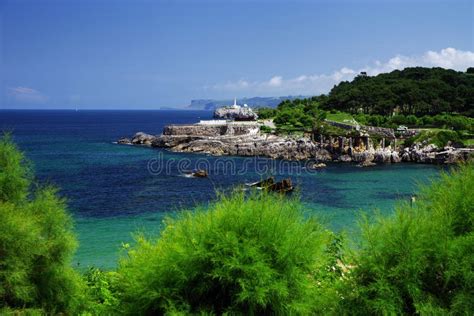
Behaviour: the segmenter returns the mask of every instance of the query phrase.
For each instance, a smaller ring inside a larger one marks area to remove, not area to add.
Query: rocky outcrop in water
[[[131,143],[137,145],[146,145],[151,146],[154,141],[155,141],[157,137],[153,135],[148,134],[141,132],[139,132],[135,134],[131,140]]]
[[[219,156],[224,155],[247,156],[263,156],[277,159],[300,160],[311,158],[324,161],[329,161],[333,159],[331,155],[326,149],[317,148],[317,145],[308,138],[290,139],[272,135],[255,135],[227,137],[214,137],[198,138],[163,135],[156,139],[152,145],[158,147],[166,147],[173,151],[181,152],[204,153]]]
[[[295,160],[305,160],[310,159],[322,162],[334,161],[347,162],[355,162],[364,167],[376,164],[406,162],[429,163],[455,163],[467,160],[474,154],[474,149],[448,147],[440,148],[433,144],[415,144],[411,147],[401,148],[394,148],[390,145],[385,147],[373,144],[367,136],[350,138],[338,137],[320,137],[319,142],[306,137],[299,138],[260,133],[254,125],[239,125],[232,122],[224,126],[187,125],[170,127],[166,127],[162,135],[156,136],[140,132],[134,135],[131,139],[125,138],[120,139],[118,143],[150,146],[164,148],[177,152],[200,153],[218,156],[226,155],[241,156],[262,156],[276,159]]]
[[[120,139],[116,142],[119,144],[124,144],[131,145],[132,143],[130,139],[125,137]]]
[[[470,160],[474,155],[474,149],[466,148],[458,148],[447,146],[443,148],[439,148],[434,144],[417,143],[419,144],[415,144],[409,148],[404,148],[402,151],[401,160],[407,162],[430,163],[438,164],[443,163],[448,164],[457,163]]]

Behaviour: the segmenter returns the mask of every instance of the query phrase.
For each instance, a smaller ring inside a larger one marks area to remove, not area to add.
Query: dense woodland
[[[414,68],[407,68],[377,75],[372,77],[359,75],[351,82],[344,81],[333,88],[322,104],[322,109],[334,109],[351,113],[378,114],[388,116],[395,114],[423,116],[424,115],[434,115],[444,113],[454,113],[474,117],[474,68],[469,68],[465,73],[441,68],[430,68],[416,67]]]
[[[326,132],[331,131],[331,127],[324,123],[325,119],[343,122],[356,122],[361,125],[366,125],[393,128],[403,125],[412,128],[434,129],[433,133],[442,133],[451,135],[449,140],[458,144],[472,144],[474,137],[474,68],[470,68],[465,72],[459,72],[438,68],[428,68],[416,67],[379,75],[372,77],[362,75],[358,76],[351,82],[342,82],[333,88],[328,95],[323,95],[302,99],[286,100],[280,103],[276,109],[269,108],[259,109],[258,114],[261,119],[273,119],[279,133],[291,133],[305,131],[321,131],[323,126]],[[271,132],[267,127],[262,131]]]

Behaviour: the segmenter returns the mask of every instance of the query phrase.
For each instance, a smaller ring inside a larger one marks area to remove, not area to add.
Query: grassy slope
[[[346,123],[350,123],[353,119],[352,115],[348,113],[342,112],[338,112],[336,113],[328,113],[326,117],[326,119],[337,122]]]

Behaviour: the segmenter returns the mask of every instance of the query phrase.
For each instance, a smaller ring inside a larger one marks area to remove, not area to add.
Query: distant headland
[[[266,107],[273,108],[277,106],[282,102],[286,100],[292,100],[305,98],[305,96],[282,96],[278,97],[259,97],[241,98],[240,101],[242,104],[246,104],[254,108],[261,108]],[[214,110],[220,107],[224,104],[231,104],[232,100],[230,99],[219,100],[215,99],[196,99],[191,101],[191,103],[185,108],[196,110]]]

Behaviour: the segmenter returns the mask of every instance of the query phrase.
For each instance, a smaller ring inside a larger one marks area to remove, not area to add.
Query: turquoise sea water
[[[131,233],[139,231],[152,235],[158,234],[164,217],[194,206],[207,203],[215,198],[216,191],[227,191],[245,183],[256,181],[269,174],[281,178],[290,176],[297,185],[302,201],[307,205],[308,213],[319,215],[331,229],[353,231],[362,210],[370,215],[376,209],[385,214],[391,213],[397,201],[406,200],[415,192],[417,183],[423,184],[438,176],[441,167],[428,165],[406,164],[387,165],[370,168],[359,168],[352,164],[330,164],[324,171],[310,172],[303,163],[276,161],[263,158],[223,157],[174,153],[164,150],[113,144],[118,138],[131,135],[138,131],[159,134],[164,125],[172,123],[188,123],[210,117],[212,113],[201,111],[0,111],[0,129],[12,131],[15,140],[33,163],[39,182],[57,185],[69,202],[69,209],[73,215],[80,244],[74,262],[82,268],[92,265],[106,268],[115,267],[122,243],[132,243]],[[208,179],[199,179],[184,177],[183,170],[202,167],[208,168],[210,175]]]

